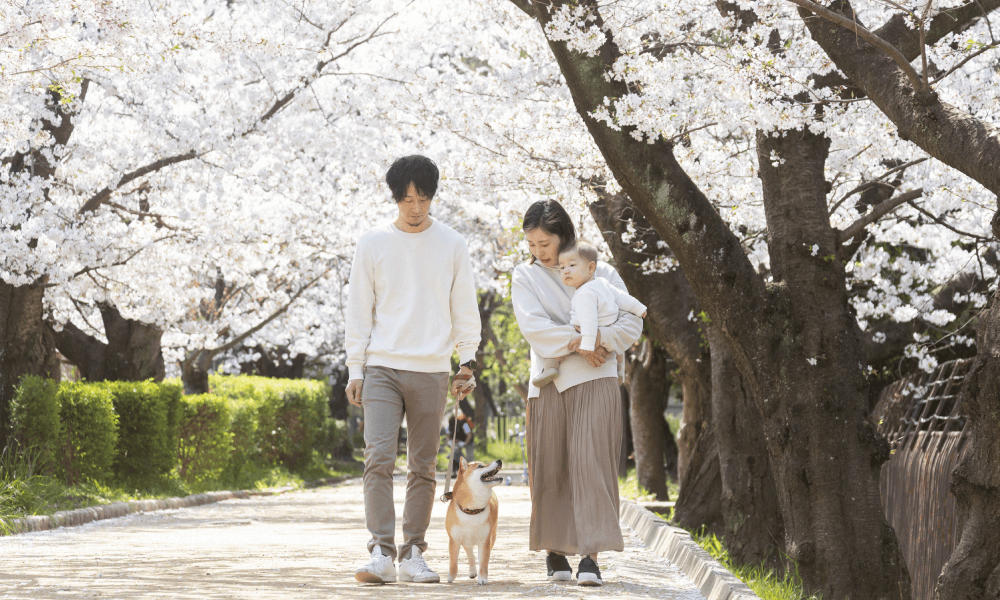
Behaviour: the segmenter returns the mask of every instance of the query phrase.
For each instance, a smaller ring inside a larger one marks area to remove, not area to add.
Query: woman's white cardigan
[[[545,267],[537,263],[521,263],[515,268],[512,279],[512,305],[520,329],[531,348],[531,377],[541,371],[541,358],[565,357],[559,368],[559,374],[554,383],[559,392],[584,382],[605,377],[618,377],[615,355],[610,356],[601,367],[594,368],[579,354],[569,352],[567,345],[577,333],[569,323],[571,300],[574,288],[564,285],[558,275],[558,269]],[[637,341],[642,332],[642,319],[621,311],[617,322],[607,327],[600,327],[600,344],[613,353],[622,353]],[[606,263],[599,261],[595,275],[605,278],[608,282],[627,292],[623,281],[615,269]],[[529,398],[539,397],[539,389],[529,382]]]

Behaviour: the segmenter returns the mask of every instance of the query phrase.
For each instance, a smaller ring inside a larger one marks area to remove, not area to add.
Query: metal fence
[[[961,387],[972,360],[955,360],[940,365],[933,373],[916,375],[897,381],[883,391],[874,414],[879,430],[889,439],[893,453],[881,470],[880,484],[882,503],[888,520],[896,532],[910,574],[913,600],[931,600],[938,575],[958,542],[959,526],[955,500],[951,492],[951,473],[959,461],[966,442],[965,417],[961,403]]]

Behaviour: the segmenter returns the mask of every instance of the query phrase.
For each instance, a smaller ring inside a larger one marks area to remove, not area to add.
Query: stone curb
[[[647,547],[679,567],[695,584],[707,600],[760,600],[758,596],[743,582],[728,571],[707,552],[691,539],[690,534],[682,529],[671,526],[665,521],[646,509],[629,500],[621,500],[621,520],[634,530]]]
[[[61,527],[79,526],[89,522],[125,516],[136,513],[191,507],[218,502],[230,499],[245,499],[257,496],[268,496],[280,494],[300,488],[292,486],[259,490],[217,491],[163,499],[151,499],[122,502],[57,512],[51,515],[36,515],[11,519],[6,524],[5,531],[0,529],[0,536],[49,530]],[[351,478],[347,477],[336,477],[307,482],[304,487],[309,488],[339,483]]]

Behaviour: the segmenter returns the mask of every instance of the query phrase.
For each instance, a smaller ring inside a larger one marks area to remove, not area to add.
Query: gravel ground
[[[490,566],[490,584],[482,588],[461,575],[467,570],[461,561],[456,583],[426,584],[401,583],[378,586],[357,584],[352,572],[367,560],[361,480],[352,480],[339,485],[242,500],[230,500],[198,507],[131,515],[75,527],[0,538],[0,598],[353,598],[442,598],[581,598],[589,596],[675,600],[705,600],[692,583],[678,568],[652,553],[626,528],[626,551],[603,554],[599,561],[606,584],[600,588],[583,588],[571,583],[547,583],[543,555],[526,550],[530,505],[526,486],[496,487],[500,503],[500,527]],[[447,581],[447,536],[443,524],[446,505],[437,501],[428,535],[427,563]],[[401,514],[404,482],[396,480],[397,515]]]

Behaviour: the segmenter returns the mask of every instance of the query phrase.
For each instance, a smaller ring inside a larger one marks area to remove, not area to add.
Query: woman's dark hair
[[[521,229],[526,232],[533,229],[540,228],[547,233],[557,235],[559,239],[559,250],[572,246],[576,239],[575,228],[570,217],[563,207],[556,200],[544,200],[535,202],[526,210]],[[534,263],[536,257],[532,256],[529,262]]]
[[[417,191],[429,198],[433,198],[436,192],[439,178],[439,171],[437,165],[430,158],[420,155],[410,155],[395,160],[386,173],[385,179],[391,191],[393,199],[398,203],[403,200],[409,183],[413,183]]]

